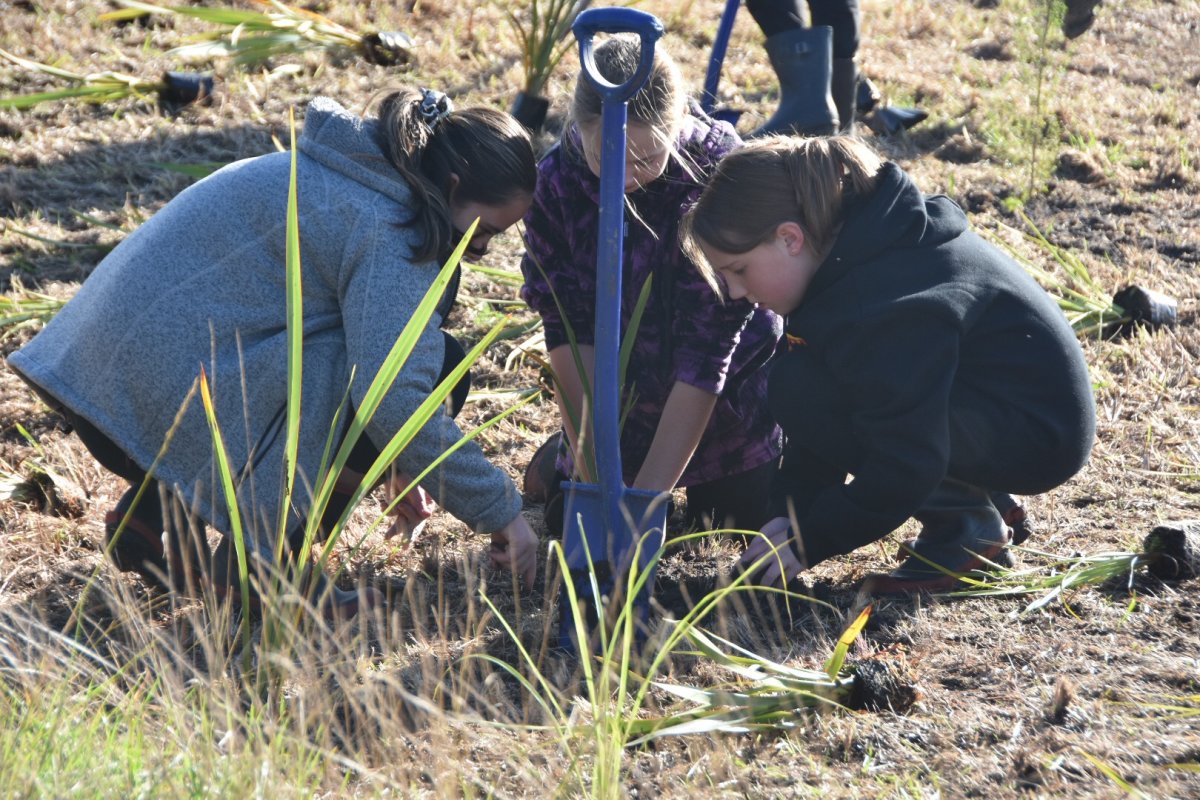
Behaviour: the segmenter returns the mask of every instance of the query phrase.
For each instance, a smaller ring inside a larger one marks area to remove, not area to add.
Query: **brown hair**
[[[455,202],[500,206],[518,196],[532,195],[536,184],[536,163],[528,131],[510,115],[484,106],[446,111],[434,119],[421,111],[423,92],[408,88],[391,93],[381,101],[379,116],[380,144],[390,163],[408,182],[414,194],[413,216],[402,224],[418,229],[423,242],[412,255],[415,260],[442,258],[450,251],[453,233],[450,211],[452,174],[459,179],[453,191]]]
[[[652,66],[643,86],[628,101],[628,121],[648,125],[671,142],[685,114],[687,97],[681,73],[674,59],[660,46],[655,48]],[[641,45],[639,37],[628,35],[616,35],[597,45],[593,52],[596,69],[602,77],[614,84],[622,84],[633,76],[639,64]],[[571,110],[572,119],[579,126],[590,125],[599,119],[602,113],[602,99],[599,93],[581,74],[576,83]]]
[[[699,247],[700,242],[730,254],[745,253],[773,238],[779,225],[788,221],[799,224],[818,257],[826,256],[850,203],[874,193],[882,160],[869,146],[853,136],[799,138],[780,136],[759,140],[729,154],[721,161],[697,202],[685,217],[680,231],[684,250],[693,258],[706,280],[715,287],[720,284]]]

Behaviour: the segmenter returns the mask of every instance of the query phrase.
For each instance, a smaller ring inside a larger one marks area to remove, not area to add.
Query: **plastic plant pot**
[[[192,104],[211,104],[214,88],[214,80],[212,74],[167,71],[162,77],[163,85],[159,92],[159,105],[165,111],[172,114],[178,113],[183,107]]]
[[[1113,297],[1113,303],[1123,309],[1126,319],[1112,327],[1110,335],[1129,335],[1138,327],[1157,328],[1175,326],[1177,319],[1177,302],[1172,298],[1159,292],[1134,285],[1129,285],[1116,292]]]
[[[540,131],[545,122],[549,107],[549,99],[520,90],[516,96],[510,110],[511,115],[530,131],[535,133]]]
[[[412,65],[414,58],[413,48],[415,44],[412,38],[406,33],[394,31],[384,31],[364,35],[362,41],[362,53],[364,60],[375,65],[387,67],[398,66],[403,67]]]

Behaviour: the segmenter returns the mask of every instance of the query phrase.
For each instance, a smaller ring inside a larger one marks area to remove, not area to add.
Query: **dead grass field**
[[[1099,436],[1090,465],[1066,486],[1027,502],[1038,531],[1029,546],[1058,555],[1135,550],[1159,521],[1200,518],[1200,341],[1196,328],[1200,275],[1200,1],[1139,0],[1101,5],[1093,30],[1069,43],[1053,27],[1045,51],[1037,46],[1038,12],[1031,0],[865,0],[860,63],[893,103],[924,107],[931,117],[905,135],[864,137],[915,175],[924,189],[957,198],[977,225],[1037,264],[1051,266],[1049,254],[1020,237],[1015,200],[1052,243],[1075,254],[1108,293],[1134,282],[1179,300],[1178,327],[1084,344],[1097,390]],[[1134,790],[1150,797],[1200,797],[1200,603],[1197,579],[1168,583],[1138,573],[1130,579],[1072,591],[1040,611],[1021,614],[1030,598],[881,601],[850,661],[883,652],[908,663],[921,697],[907,713],[815,714],[785,734],[687,738],[626,753],[622,785],[631,797],[1117,797]],[[67,297],[113,244],[190,182],[161,163],[226,162],[268,151],[287,138],[287,110],[326,93],[357,109],[399,81],[441,87],[461,102],[508,106],[521,82],[517,49],[499,3],[410,0],[405,4],[327,0],[318,9],[354,29],[402,29],[418,39],[418,65],[407,74],[318,53],[273,62],[274,71],[217,64],[217,102],[171,118],[134,99],[100,107],[60,104],[0,113],[0,288],[13,298],[21,287]],[[412,553],[389,548],[377,534],[358,553],[341,552],[352,575],[392,592],[396,614],[344,655],[360,669],[358,686],[340,688],[343,711],[376,673],[388,674],[426,698],[439,686],[460,691],[463,705],[495,713],[529,706],[511,686],[498,688],[458,660],[473,651],[516,659],[516,649],[478,605],[483,545],[448,515],[437,514]],[[124,490],[6,368],[0,367],[0,471],[28,476],[38,464],[62,476],[56,503],[0,502],[0,618],[63,624],[85,581],[101,563],[102,517]],[[568,759],[550,736],[426,721],[348,751],[362,770],[331,764],[312,790],[334,795],[521,796],[587,793],[566,781]],[[83,72],[109,69],[150,77],[177,66],[162,55],[200,22],[114,28],[94,20],[107,5],[69,0],[0,0],[0,48]],[[731,611],[722,624],[729,635],[797,665],[819,667],[837,636],[866,601],[855,591],[862,574],[884,568],[891,544],[822,564],[808,577],[814,594],[835,608],[804,611],[791,624],[767,626]],[[749,14],[742,10],[722,78],[722,99],[747,110],[744,131],[772,111],[774,82]],[[698,93],[722,4],[716,0],[646,1],[638,6],[659,15],[669,29],[665,43]],[[484,435],[484,449],[518,481],[526,461],[556,423],[553,403],[540,401]],[[163,636],[186,636],[196,608],[156,603],[136,579],[100,569],[100,596],[122,595]],[[482,299],[515,296],[514,287],[473,276],[466,282],[453,327],[466,339],[478,338],[492,313]],[[538,374],[529,361],[505,368],[515,342],[505,340],[475,368],[475,388],[514,389],[536,385]],[[663,580],[702,584],[735,558],[730,544],[670,554]],[[491,587],[527,644],[539,642],[551,598],[537,591],[514,606],[510,591]],[[551,132],[558,128],[576,62],[569,54],[551,83]],[[0,65],[0,97],[53,86],[6,64]],[[516,271],[520,238],[511,232],[495,245],[488,264]],[[95,599],[96,628],[119,638],[134,625]],[[704,663],[682,660],[672,677],[699,686],[716,679]],[[468,405],[467,422],[481,421],[510,402],[501,396]],[[0,343],[5,356],[32,335],[28,328]],[[37,796],[37,789],[0,788],[2,795]],[[1038,116],[1038,58],[1046,57]],[[1048,563],[1043,555],[1025,554],[1025,566]],[[370,516],[364,511],[351,528],[364,532]]]

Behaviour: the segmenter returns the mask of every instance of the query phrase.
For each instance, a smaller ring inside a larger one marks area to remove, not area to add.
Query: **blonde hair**
[[[723,158],[694,207],[686,214],[681,227],[682,246],[714,289],[721,285],[699,246],[700,242],[729,254],[742,254],[773,239],[780,224],[795,221],[820,259],[825,257],[844,218],[846,209],[857,199],[874,193],[883,159],[855,136],[841,136],[802,138],[781,136],[758,140]]]
[[[655,48],[651,70],[644,83],[628,102],[628,122],[647,125],[666,141],[671,142],[686,113],[687,96],[681,72],[675,60],[660,46]],[[616,35],[599,44],[593,52],[595,66],[600,75],[611,83],[622,84],[633,76],[639,64],[641,49],[640,37],[628,35]],[[593,85],[581,75],[576,83],[571,110],[572,119],[580,127],[596,124],[602,113],[602,98]]]

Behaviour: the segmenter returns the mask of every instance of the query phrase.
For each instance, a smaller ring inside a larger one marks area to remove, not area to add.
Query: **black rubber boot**
[[[858,99],[859,75],[855,58],[847,59],[834,59],[832,63],[831,94],[837,112],[839,123],[839,132],[846,133],[852,132],[855,120],[855,112]]]
[[[958,575],[976,570],[988,570],[992,563],[1004,564],[1007,558],[1005,549],[1012,539],[1012,532],[993,503],[988,491],[953,479],[944,479],[914,516],[923,526],[917,539],[903,545],[910,554],[897,569],[886,575],[871,576],[866,584],[870,592],[878,594],[895,594],[952,590],[961,586]]]
[[[753,132],[751,136],[798,133],[809,135],[829,135],[838,129],[837,109],[830,91],[832,64],[832,28],[828,26],[788,30],[768,37],[765,46],[772,66],[779,80],[780,102],[775,114],[761,127]]]

